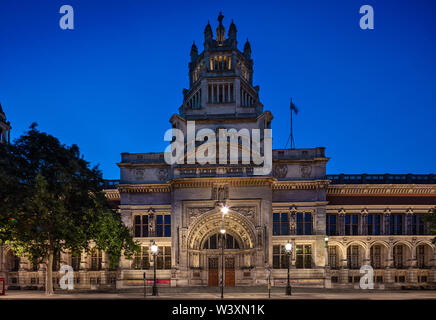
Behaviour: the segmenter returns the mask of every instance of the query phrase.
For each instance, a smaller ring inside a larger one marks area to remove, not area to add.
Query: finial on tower
[[[218,17],[219,25],[216,30],[216,38],[217,42],[222,44],[224,42],[225,38],[225,29],[223,25],[222,26],[222,21],[224,17],[222,14],[222,12],[220,12]]]
[[[218,20],[220,25],[222,25],[222,21],[224,17],[222,14],[221,10],[219,13]]]

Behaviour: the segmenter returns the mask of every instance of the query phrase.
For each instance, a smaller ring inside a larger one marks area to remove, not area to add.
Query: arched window
[[[221,235],[217,234],[213,234],[209,239],[205,241],[203,245],[203,249],[216,249],[220,248]],[[239,249],[240,247],[239,242],[231,235],[226,233],[225,238],[225,249]]]

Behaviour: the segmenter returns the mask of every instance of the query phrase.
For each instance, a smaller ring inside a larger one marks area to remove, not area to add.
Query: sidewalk
[[[55,299],[78,300],[101,299],[106,300],[121,299],[129,299],[134,300],[141,299],[190,300],[221,300],[220,295],[220,291],[216,288],[199,292],[193,288],[182,288],[185,290],[170,290],[173,289],[183,289],[181,288],[161,288],[157,297],[150,296],[150,291],[146,290],[148,295],[144,297],[143,292],[139,292],[131,293],[127,292],[119,293],[100,293],[94,292],[80,293],[56,292],[51,296],[46,296],[44,292],[38,291],[7,291],[5,296],[0,296],[0,300],[33,299]],[[436,290],[399,290],[393,291],[337,289],[294,288],[292,296],[286,296],[284,293],[285,288],[273,288],[271,295],[271,299],[293,299],[340,300],[345,299],[350,300],[402,300],[425,299],[436,299]],[[224,290],[224,299],[268,299],[268,291],[259,292],[258,288],[244,287],[238,288],[228,288]]]

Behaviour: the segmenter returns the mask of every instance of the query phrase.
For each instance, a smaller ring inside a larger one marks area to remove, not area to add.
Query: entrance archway
[[[225,286],[236,286],[238,278],[238,269],[250,266],[252,257],[255,252],[256,239],[255,235],[254,226],[251,221],[241,214],[230,209],[229,213],[225,215],[224,222],[224,227],[226,231],[225,237],[222,241],[220,231],[223,225],[222,214],[218,209],[214,209],[201,215],[190,227],[187,240],[189,259],[189,265],[195,268],[199,268],[208,271],[204,274],[209,278],[202,280],[210,286],[219,286],[220,279],[222,272]],[[221,245],[224,240],[224,257]]]

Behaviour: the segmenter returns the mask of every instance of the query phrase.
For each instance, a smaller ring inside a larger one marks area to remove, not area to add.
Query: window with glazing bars
[[[312,256],[311,245],[297,245],[296,248],[296,268],[303,268],[308,269],[312,267]]]
[[[136,215],[134,219],[134,236],[137,237],[147,237],[149,236],[148,227],[148,215]]]
[[[336,227],[337,215],[333,214],[327,214],[326,217],[326,233],[329,235],[336,235]]]
[[[345,235],[358,235],[358,224],[359,218],[357,214],[346,214],[344,218],[345,218]]]
[[[276,269],[286,269],[288,266],[289,261],[290,257],[287,254],[283,245],[274,245],[273,248],[273,268]]]
[[[297,212],[297,235],[311,235],[312,233],[312,216],[310,212]]]
[[[273,235],[288,235],[289,233],[289,228],[288,213],[273,213]]]
[[[171,215],[157,215],[156,218],[156,236],[159,237],[170,237],[171,235]]]

